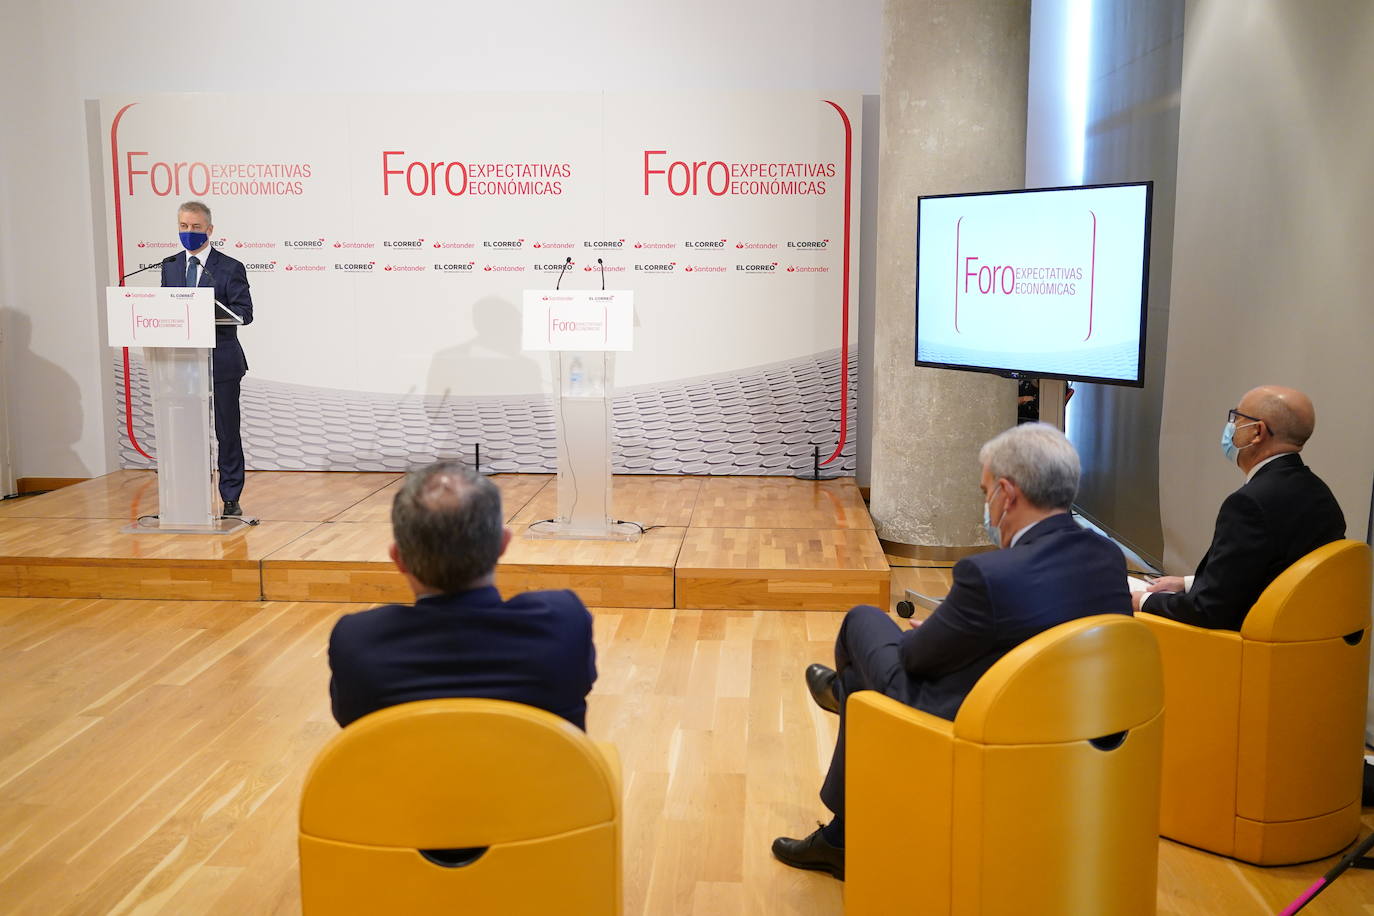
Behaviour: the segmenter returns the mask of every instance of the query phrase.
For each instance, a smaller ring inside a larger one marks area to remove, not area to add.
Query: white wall
[[[1152,180],[1154,187],[1144,389],[1079,383],[1068,407],[1067,432],[1082,457],[1083,477],[1078,500],[1079,509],[1148,561],[1160,563],[1164,549],[1159,512],[1159,440],[1169,319],[1184,0],[1034,0],[1032,21],[1031,86],[1027,136],[1027,186],[1042,186]],[[1082,115],[1074,119],[1074,89],[1086,97]],[[1084,39],[1078,48],[1065,39],[1076,33]],[[1074,55],[1087,55],[1079,64]]]
[[[1374,466],[1374,301],[1369,289],[1368,270],[1374,235],[1374,57],[1367,50],[1374,29],[1374,4],[1353,0],[1324,0],[1298,4],[1275,0],[1197,0],[1189,4],[1185,35],[1173,279],[1161,465],[1162,510],[1169,567],[1189,569],[1209,543],[1217,505],[1239,482],[1239,473],[1221,457],[1218,442],[1226,411],[1251,386],[1271,382],[1299,387],[1314,397],[1318,427],[1303,456],[1333,489],[1345,512],[1350,536],[1364,538]]]
[[[105,281],[103,214],[91,184],[98,175],[86,102],[107,94],[183,91],[230,92],[399,92],[535,90],[847,89],[876,95],[879,85],[882,13],[878,0],[839,4],[814,0],[742,3],[706,0],[689,4],[619,0],[573,4],[546,0],[507,4],[419,2],[387,5],[345,0],[284,3],[255,0],[196,9],[176,2],[7,3],[0,45],[0,81],[25,88],[0,100],[5,129],[0,153],[0,307],[17,355],[4,363],[16,473],[22,476],[91,476],[112,469],[115,412],[94,301]],[[872,331],[872,269],[860,278],[860,336]],[[876,143],[865,154],[864,168],[876,178]],[[193,8],[194,29],[184,25]]]
[[[1188,571],[1209,543],[1216,507],[1241,477],[1221,456],[1218,443],[1226,411],[1251,386],[1271,382],[1298,387],[1313,396],[1319,421],[1303,457],[1334,490],[1346,516],[1348,537],[1365,539],[1374,462],[1374,301],[1367,278],[1374,237],[1374,60],[1368,41],[1374,33],[1374,5],[1363,0],[1190,0],[1185,30],[1172,299],[1161,455],[1161,511],[1170,571]]]
[[[13,472],[13,463],[11,441],[9,430],[7,385],[6,373],[0,370],[0,497],[15,493],[16,476]],[[0,319],[0,368],[7,364],[7,353],[9,348],[5,336],[5,323]]]

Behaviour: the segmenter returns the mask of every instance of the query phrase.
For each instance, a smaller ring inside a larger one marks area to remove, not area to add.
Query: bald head
[[[395,547],[406,570],[424,587],[447,594],[460,592],[489,577],[505,545],[500,493],[492,481],[456,461],[442,461],[409,472],[393,500],[392,523]]]
[[[1281,386],[1265,385],[1253,389],[1244,396],[1237,408],[1241,413],[1263,420],[1275,440],[1287,450],[1301,449],[1313,433],[1315,422],[1315,411],[1310,398],[1298,390]]]

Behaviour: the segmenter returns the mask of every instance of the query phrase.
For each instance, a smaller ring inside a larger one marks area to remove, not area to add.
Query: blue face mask
[[[1000,549],[1002,545],[1002,539],[999,525],[994,525],[991,520],[990,513],[990,502],[991,496],[984,502],[983,523],[987,535],[994,546]],[[1005,511],[1002,520],[1005,521]]]
[[[1254,441],[1241,448],[1234,444],[1233,437],[1238,428],[1233,421],[1228,421],[1223,430],[1221,441],[1221,446],[1224,456],[1233,464],[1238,464],[1239,451],[1243,448],[1252,446]],[[1256,423],[1249,423],[1239,428],[1245,428],[1250,426],[1259,425]]]
[[[208,234],[201,232],[180,232],[179,235],[181,243],[185,247],[187,251],[196,251],[203,247],[208,240]]]

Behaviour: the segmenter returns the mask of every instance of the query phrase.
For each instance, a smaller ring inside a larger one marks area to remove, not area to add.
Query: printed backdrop
[[[167,95],[102,100],[111,264],[123,275],[177,252],[175,213],[179,201],[201,199],[213,209],[215,247],[246,263],[257,320],[239,332],[251,369],[243,384],[243,440],[251,469],[397,470],[438,457],[479,457],[488,470],[552,471],[555,451],[548,358],[520,350],[520,304],[524,289],[552,288],[569,257],[564,288],[601,288],[632,289],[636,304],[635,349],[616,356],[615,470],[646,473],[789,473],[810,467],[816,450],[830,468],[852,473],[857,298],[857,266],[860,98],[848,93],[488,94],[420,96]],[[145,375],[136,350],[130,368],[135,437],[144,451],[156,456]],[[121,450],[125,467],[150,466],[127,436],[123,356],[114,351]],[[127,282],[156,284],[156,269]]]

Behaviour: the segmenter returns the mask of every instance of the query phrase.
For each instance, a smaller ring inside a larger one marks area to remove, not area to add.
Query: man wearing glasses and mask
[[[1204,628],[1237,630],[1262,591],[1289,566],[1316,548],[1345,537],[1345,519],[1329,487],[1306,466],[1299,454],[1314,429],[1315,415],[1310,398],[1295,389],[1264,385],[1248,392],[1229,413],[1220,444],[1225,457],[1246,474],[1246,482],[1222,502],[1211,544],[1192,577],[1165,576],[1132,596],[1135,609]]]

